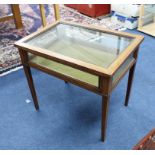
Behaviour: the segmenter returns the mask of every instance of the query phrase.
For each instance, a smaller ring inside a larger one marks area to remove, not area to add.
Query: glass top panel
[[[27,41],[25,42],[30,45],[39,47],[66,56],[89,63],[94,64],[101,67],[107,68],[124,50],[131,43],[133,39],[131,38],[123,37],[110,34],[95,30],[89,29],[83,27],[70,25],[68,24],[60,23],[55,26]]]

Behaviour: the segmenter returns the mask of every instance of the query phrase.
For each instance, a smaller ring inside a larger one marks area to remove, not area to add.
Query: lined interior
[[[29,62],[31,62],[39,65],[45,68],[47,68],[56,72],[62,74],[66,76],[68,76],[81,81],[97,87],[100,85],[98,85],[99,81],[99,77],[95,75],[79,70],[71,67],[54,61],[38,56],[30,55],[29,53]],[[131,55],[118,70],[114,75],[113,78],[113,84],[119,77],[119,76],[123,74],[123,73],[128,67],[131,62],[134,59]]]

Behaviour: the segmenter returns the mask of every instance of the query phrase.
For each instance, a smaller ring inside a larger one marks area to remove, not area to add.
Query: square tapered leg
[[[106,134],[106,130],[108,115],[108,108],[109,104],[110,96],[102,96],[102,116],[101,120],[102,118],[101,123],[101,140],[104,141],[105,139]]]

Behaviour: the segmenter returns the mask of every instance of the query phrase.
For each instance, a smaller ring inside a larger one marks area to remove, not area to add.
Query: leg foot
[[[37,111],[38,109],[39,111],[39,107],[37,98],[34,85],[32,76],[31,72],[30,67],[26,66],[23,66],[24,70],[28,83],[31,93],[33,99],[34,105]]]
[[[108,108],[110,97],[111,96],[102,96],[102,113],[101,128],[101,139],[104,143],[105,139],[106,133],[106,129],[108,114]]]

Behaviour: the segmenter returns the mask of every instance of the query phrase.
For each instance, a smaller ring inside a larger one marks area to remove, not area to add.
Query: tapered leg
[[[41,17],[42,21],[43,28],[44,27],[47,25],[45,11],[44,4],[39,4]]]
[[[20,11],[19,4],[11,4],[11,6],[12,10],[15,23],[17,29],[19,29],[23,27],[21,15]]]
[[[127,89],[125,102],[125,106],[128,106],[129,99],[130,97],[131,89],[133,81],[135,68],[136,64],[134,64],[130,70],[129,73],[128,82]]]
[[[108,114],[108,108],[109,104],[110,96],[102,96],[102,113],[101,128],[101,140],[104,141],[105,139],[106,133],[106,129]]]
[[[26,66],[23,66],[24,70],[28,83],[31,93],[33,99],[34,105],[37,111],[38,109],[39,111],[39,107],[37,98],[34,85],[32,76],[31,72],[30,67]]]
[[[59,20],[60,18],[60,9],[58,4],[53,4],[55,16],[55,20]]]

